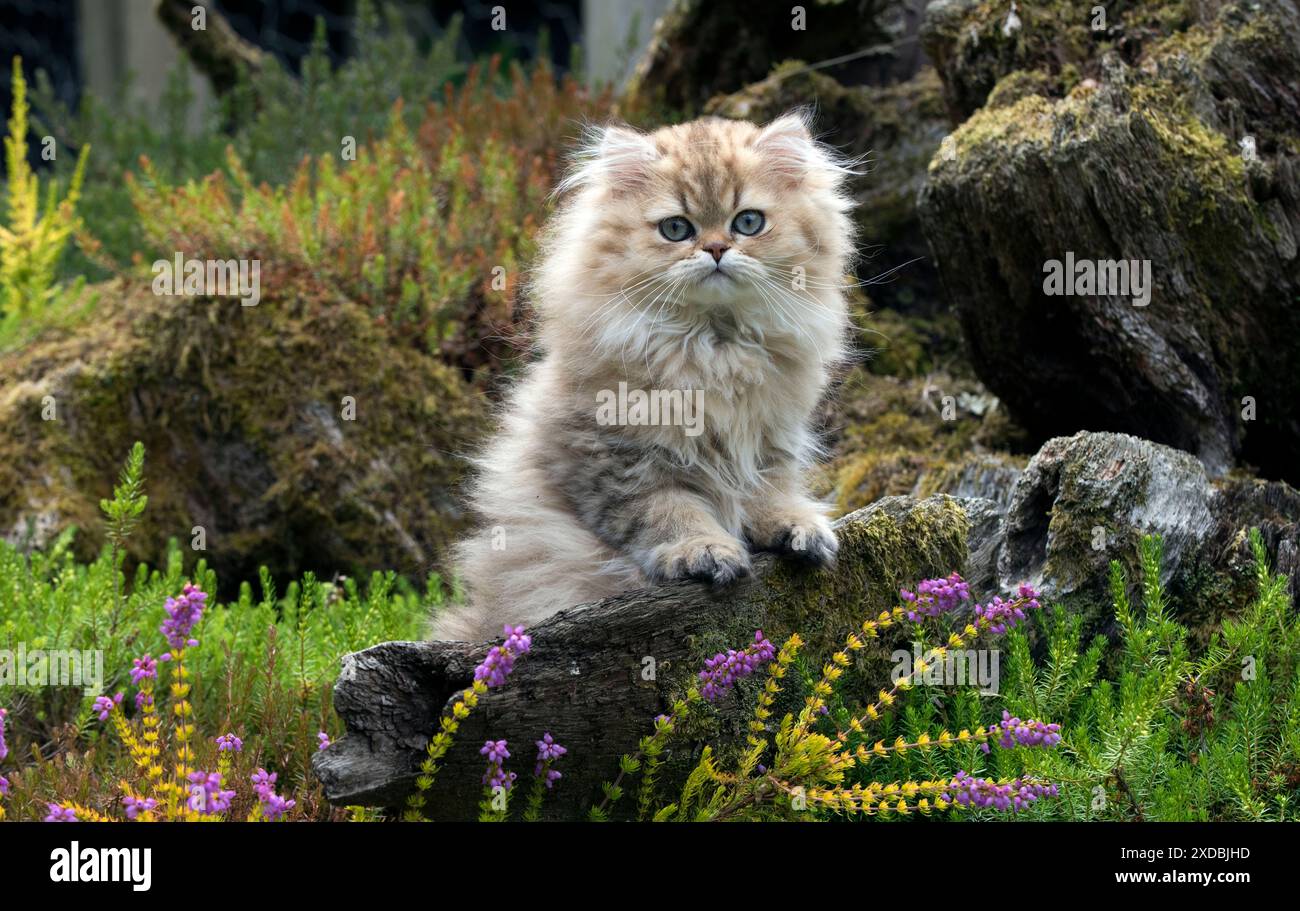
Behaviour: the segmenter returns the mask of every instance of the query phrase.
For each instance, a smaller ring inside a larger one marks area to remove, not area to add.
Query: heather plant
[[[1051,780],[1061,787],[1061,799],[1036,805],[1033,818],[1076,820],[1279,820],[1295,818],[1300,721],[1300,639],[1284,577],[1270,572],[1260,532],[1252,530],[1247,538],[1254,563],[1255,600],[1238,616],[1225,618],[1204,647],[1194,654],[1188,631],[1160,577],[1161,541],[1151,536],[1140,541],[1136,594],[1120,561],[1111,564],[1110,591],[1117,642],[1102,636],[1083,641],[1081,616],[1057,607],[1007,635],[1001,689],[996,698],[983,698],[970,689],[951,692],[942,687],[922,686],[907,694],[897,716],[886,723],[889,734],[907,739],[934,724],[972,726],[994,722],[1002,713],[1059,720],[1061,742],[1052,751],[995,751],[983,758],[983,773],[1003,777],[1025,776]],[[893,776],[947,775],[982,758],[959,750],[951,754],[909,753],[888,758],[886,769]]]
[[[188,651],[200,645],[195,632],[204,614],[208,594],[187,582],[178,597],[169,597],[164,604],[164,618],[158,629],[169,648],[156,659],[148,653],[134,659],[130,676],[134,694],[135,719],[127,719],[123,692],[96,697],[92,710],[101,722],[109,723],[130,758],[133,774],[125,775],[118,782],[122,818],[133,821],[221,821],[230,817],[236,806],[237,791],[227,787],[236,763],[232,757],[242,752],[243,740],[233,734],[221,735],[201,744],[197,740],[190,671],[185,663]],[[296,800],[276,794],[277,775],[259,767],[250,777],[248,821],[281,821],[296,805]],[[48,801],[45,821],[111,821],[112,814],[68,799]],[[168,712],[158,706],[160,664],[170,668],[167,703]],[[196,767],[200,759],[210,760],[209,771]]]
[[[204,600],[203,635],[195,645],[184,644],[183,662],[161,662],[163,654],[178,655],[161,623],[160,609],[191,580],[198,591],[216,591],[216,577],[201,558],[186,572],[182,552],[173,540],[159,569],[141,564],[128,576],[112,542],[89,564],[76,563],[70,549],[75,530],[67,530],[44,549],[26,554],[0,539],[0,648],[12,657],[52,650],[85,650],[103,656],[104,676],[99,694],[43,679],[7,680],[0,690],[7,726],[3,751],[22,769],[3,786],[10,796],[10,815],[43,817],[50,799],[109,816],[124,796],[117,783],[137,768],[114,726],[96,722],[107,707],[140,726],[147,706],[130,699],[110,707],[96,700],[137,686],[137,697],[161,669],[187,688],[185,701],[196,733],[188,738],[197,757],[190,772],[221,772],[229,789],[233,780],[242,795],[235,808],[246,815],[258,795],[250,777],[261,767],[296,787],[299,812],[318,818],[332,814],[310,783],[309,763],[319,734],[337,727],[328,699],[340,656],[383,640],[418,638],[430,604],[442,599],[442,581],[432,576],[427,600],[391,573],[375,573],[364,588],[348,577],[325,583],[308,574],[281,594],[263,569],[259,595],[246,583],[230,604]],[[143,449],[133,448],[112,500],[105,501],[107,522],[121,535],[143,509]],[[231,771],[223,771],[214,748],[217,735],[238,746]],[[136,784],[128,797],[163,801]]]
[[[777,650],[759,630],[749,647],[715,655],[699,673],[699,685],[690,687],[669,713],[656,719],[653,732],[642,739],[636,752],[623,756],[617,777],[605,785],[603,799],[588,814],[593,821],[608,821],[625,792],[624,778],[640,773],[642,780],[637,806],[638,819],[706,821],[796,819],[822,819],[837,815],[895,817],[980,809],[1018,813],[1057,793],[1057,784],[1038,776],[989,778],[961,769],[950,775],[920,779],[884,780],[874,774],[881,760],[910,753],[964,751],[971,759],[994,750],[1050,749],[1060,741],[1059,725],[1005,715],[1000,722],[973,728],[928,730],[887,743],[870,733],[931,667],[984,637],[1003,635],[1040,609],[1038,593],[1024,585],[1010,601],[997,597],[984,605],[972,603],[967,585],[957,576],[922,581],[916,591],[900,590],[900,605],[865,621],[825,663],[798,713],[788,712],[772,730],[773,708],[805,643],[796,633]],[[695,715],[730,691],[738,681],[766,668],[766,677],[750,722],[747,748],[733,759],[707,745],[676,800],[654,810],[654,781],[672,737]],[[854,656],[887,631],[909,625],[916,636],[932,627],[940,632],[939,643],[863,706],[833,716],[829,704]]]
[[[503,643],[492,647],[474,672],[472,684],[457,696],[451,708],[440,717],[437,731],[431,736],[416,781],[416,790],[408,799],[401,818],[408,822],[426,821],[427,794],[441,769],[440,763],[452,746],[461,723],[477,708],[480,701],[490,690],[505,685],[518,660],[530,652],[533,640],[518,626],[505,626]],[[480,804],[479,820],[483,822],[505,822],[509,816],[511,799],[518,774],[507,770],[505,764],[511,757],[507,740],[486,740],[479,752],[487,765],[482,780],[483,794]],[[524,821],[539,821],[546,795],[563,775],[554,767],[567,750],[547,732],[536,742],[537,756],[533,774],[533,782],[522,817]]]
[[[268,288],[286,274],[306,275],[315,283],[367,306],[379,322],[392,327],[398,344],[415,344],[470,371],[518,354],[516,301],[522,264],[533,256],[537,229],[555,179],[562,138],[602,106],[568,79],[559,83],[546,65],[538,65],[529,76],[517,65],[504,77],[495,58],[486,68],[473,68],[460,88],[448,88],[442,104],[429,106],[417,127],[410,126],[403,102],[393,105],[383,136],[357,148],[355,160],[340,159],[338,151],[304,159],[286,186],[258,183],[238,150],[229,151],[224,169],[199,180],[174,183],[147,158],[139,176],[127,177],[150,260],[182,250],[191,256],[260,258]]]
[[[70,147],[96,145],[83,202],[87,229],[77,235],[88,257],[69,265],[79,274],[146,273],[144,265],[183,252],[189,257],[261,261],[265,287],[289,287],[286,276],[304,277],[324,295],[345,295],[367,306],[400,344],[413,344],[466,369],[493,368],[519,354],[517,293],[560,168],[560,154],[585,123],[609,112],[610,95],[590,93],[570,77],[558,78],[546,60],[526,68],[493,57],[484,65],[465,66],[455,61],[456,26],[422,53],[391,13],[387,26],[367,3],[358,8],[355,56],[332,69],[320,36],[296,79],[273,63],[223,100],[224,108],[206,113],[198,133],[186,128],[193,102],[184,71],[174,75],[157,111],[135,111],[125,99],[108,104],[88,99],[79,115],[70,115],[46,91],[39,105],[50,123],[42,127]]]
[[[463,76],[466,68],[455,52],[460,39],[458,18],[422,50],[399,9],[359,2],[350,41],[355,53],[335,68],[327,55],[323,21],[318,20],[314,41],[297,74],[289,73],[273,56],[255,73],[242,73],[235,89],[201,109],[191,87],[191,68],[183,56],[173,69],[156,104],[142,104],[125,82],[106,96],[85,92],[76,111],[59,100],[45,75],[38,72],[33,94],[38,128],[67,148],[84,149],[93,144],[96,151],[88,166],[83,209],[90,256],[69,259],[68,272],[102,277],[137,252],[139,227],[123,177],[144,156],[169,183],[199,178],[224,167],[228,146],[235,150],[254,183],[280,184],[293,173],[305,155],[338,155],[345,137],[352,137],[360,144],[384,134],[394,102],[406,99],[408,126],[415,128],[426,103],[439,98],[445,83]],[[72,173],[72,163],[61,156],[52,163],[56,173],[65,178]]]
[[[1027,710],[1048,707],[1064,720],[1063,748],[1051,757],[1032,757],[1025,766],[1037,774],[1052,774],[1075,784],[1060,808],[1065,819],[1184,820],[1294,820],[1300,767],[1300,635],[1287,591],[1287,577],[1271,573],[1261,535],[1252,529],[1248,539],[1254,562],[1255,599],[1240,616],[1226,618],[1201,655],[1189,655],[1189,631],[1173,618],[1169,598],[1160,579],[1160,541],[1151,537],[1142,541],[1140,601],[1131,600],[1126,576],[1118,562],[1111,565],[1111,594],[1122,641],[1115,672],[1103,678],[1096,644],[1080,653],[1077,625],[1062,621],[1051,628],[1046,666],[1036,666],[1024,639],[1013,639],[1007,704]]]
[[[13,102],[5,140],[6,193],[3,216],[0,220],[0,344],[10,340],[31,320],[55,314],[81,293],[81,281],[65,288],[57,279],[58,262],[80,222],[78,207],[89,146],[83,147],[69,178],[65,195],[59,197],[58,181],[47,183],[43,201],[39,179],[28,163],[28,115],[27,88],[19,57],[14,57],[12,75]]]
[[[1042,819],[1292,819],[1300,760],[1300,639],[1283,576],[1270,572],[1262,537],[1250,532],[1256,598],[1240,616],[1228,618],[1197,655],[1160,579],[1160,540],[1143,539],[1136,599],[1120,562],[1111,565],[1111,591],[1118,641],[1109,649],[1103,636],[1082,647],[1080,614],[1042,608],[1038,593],[1026,585],[1009,598],[978,604],[960,575],[923,580],[891,609],[865,620],[819,670],[809,666],[802,638],[791,634],[778,649],[760,630],[747,646],[717,654],[619,766],[589,818],[663,820],[822,820],[840,816],[897,820],[937,814]],[[348,814],[327,807],[307,768],[312,752],[329,746],[333,720],[325,697],[340,654],[384,639],[419,635],[420,599],[392,591],[393,577],[376,576],[365,599],[348,579],[329,587],[309,577],[278,599],[265,572],[260,604],[246,585],[235,605],[209,604],[214,578],[199,560],[187,582],[175,548],[164,572],[141,567],[128,587],[110,543],[95,564],[78,567],[68,558],[66,533],[46,554],[21,555],[0,543],[0,601],[5,645],[100,641],[115,671],[98,695],[70,694],[71,715],[49,687],[7,688],[0,711],[0,764],[18,747],[30,762],[0,766],[0,813],[52,821],[115,819],[339,819]],[[561,782],[565,747],[540,731],[535,754],[495,737],[482,743],[480,821],[540,820],[546,797]],[[403,819],[424,820],[428,793],[463,723],[491,690],[503,687],[534,646],[522,627],[507,627],[434,731]],[[750,679],[760,680],[745,746],[706,745],[674,800],[663,802],[659,782],[675,741]],[[901,633],[922,646],[913,665],[863,703],[842,685],[861,666],[853,657]],[[1008,654],[998,694],[934,683],[929,672],[955,653],[1000,641]],[[121,534],[143,506],[143,452],[136,447],[104,512]],[[354,809],[351,819],[374,822],[382,814]],[[777,706],[803,703],[775,721]],[[518,781],[531,762],[531,783]]]

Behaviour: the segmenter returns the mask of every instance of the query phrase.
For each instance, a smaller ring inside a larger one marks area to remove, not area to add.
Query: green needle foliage
[[[339,733],[329,700],[341,656],[381,641],[420,638],[428,614],[441,600],[444,586],[436,574],[429,577],[426,596],[400,581],[394,573],[373,573],[365,586],[346,576],[326,582],[309,573],[280,592],[265,568],[254,586],[244,583],[228,604],[210,600],[199,630],[200,645],[185,650],[196,729],[207,738],[230,732],[246,740],[249,761],[279,770],[310,817],[328,818],[332,811],[320,799],[308,767],[320,732]],[[10,656],[49,650],[87,650],[102,654],[102,694],[133,690],[129,676],[133,659],[147,654],[157,657],[169,649],[159,628],[166,599],[178,594],[188,580],[209,593],[218,590],[216,577],[203,560],[191,561],[173,539],[160,566],[138,565],[128,579],[123,576],[120,546],[147,505],[143,477],[144,449],[139,443],[131,449],[112,499],[103,501],[111,541],[92,563],[78,563],[71,554],[75,530],[66,531],[41,550],[26,553],[0,538],[0,649]],[[46,800],[65,799],[105,813],[132,761],[90,709],[97,692],[31,680],[0,687],[0,707],[8,709],[6,736],[19,772],[6,768],[15,790],[6,803],[10,819],[43,818]]]
[[[1034,776],[1059,784],[1060,798],[1039,803],[1023,818],[1127,821],[1294,820],[1300,787],[1300,629],[1288,595],[1286,577],[1272,573],[1259,531],[1251,530],[1248,540],[1255,567],[1256,599],[1238,616],[1225,619],[1202,652],[1193,655],[1188,635],[1160,579],[1161,541],[1149,536],[1139,545],[1140,583],[1133,587],[1118,561],[1111,564],[1110,587],[1118,638],[1113,644],[1100,635],[1087,644],[1081,640],[1081,617],[1061,610],[1045,611],[1034,627],[1012,631],[1002,658],[1003,682],[998,698],[982,698],[969,690],[950,695],[939,687],[910,693],[898,732],[904,736],[934,722],[964,728],[995,722],[1003,709],[1018,717],[1049,718],[1062,724],[1062,742],[1053,751],[995,751],[986,757],[972,750],[897,756],[887,772],[900,777],[941,777],[958,767],[993,776]]]
[[[7,181],[7,192],[0,225],[0,341],[13,333],[15,326],[36,317],[42,317],[78,293],[81,285],[77,282],[71,291],[57,282],[57,266],[71,237],[81,224],[77,206],[81,192],[89,146],[83,146],[70,175],[66,196],[59,199],[57,181],[47,184],[42,206],[39,180],[28,163],[28,116],[27,87],[19,57],[14,57],[12,73],[13,104],[4,144]]]

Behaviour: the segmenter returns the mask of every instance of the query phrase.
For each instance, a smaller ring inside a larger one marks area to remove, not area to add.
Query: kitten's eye
[[[695,231],[694,227],[688,219],[680,216],[672,216],[659,221],[659,231],[665,239],[675,242],[685,240],[694,235]]]
[[[757,234],[765,226],[765,218],[762,212],[755,210],[746,210],[739,213],[733,221],[732,230],[739,234],[749,236]]]

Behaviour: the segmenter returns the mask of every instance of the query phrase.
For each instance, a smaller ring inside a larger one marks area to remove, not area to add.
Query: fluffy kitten
[[[852,249],[850,202],[842,189],[849,168],[811,138],[805,118],[791,113],[762,128],[745,122],[708,118],[646,134],[616,125],[600,130],[560,189],[568,197],[548,228],[542,262],[531,290],[544,357],[531,367],[508,401],[501,430],[482,455],[472,498],[483,528],[458,548],[459,572],[469,588],[470,603],[435,618],[436,638],[483,640],[497,637],[506,622],[532,625],[563,608],[663,581],[694,577],[720,586],[749,573],[750,547],[791,553],[817,565],[833,562],[838,546],[822,505],[807,496],[801,477],[817,450],[809,421],[835,365],[844,356],[848,319],[841,289]],[[622,388],[628,401],[643,393],[667,393],[657,425],[634,407],[623,416],[612,406]],[[702,420],[690,407],[702,399]]]

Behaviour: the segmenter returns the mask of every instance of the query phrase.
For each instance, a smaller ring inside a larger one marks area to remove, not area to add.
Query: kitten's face
[[[569,293],[578,292],[608,303],[607,314],[638,313],[657,319],[729,309],[741,320],[797,320],[801,305],[840,280],[850,249],[847,203],[839,188],[845,172],[812,140],[802,119],[790,115],[763,129],[744,122],[707,118],[646,135],[620,127],[608,128],[590,152],[589,162],[566,182],[582,191],[561,216],[564,222],[553,246],[547,275],[554,293],[556,280],[566,282]]]

